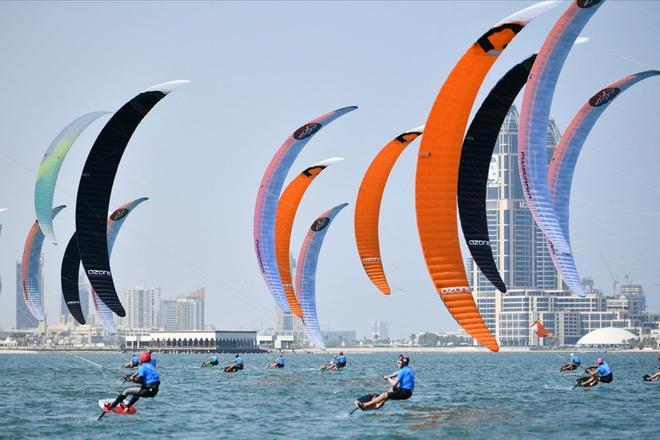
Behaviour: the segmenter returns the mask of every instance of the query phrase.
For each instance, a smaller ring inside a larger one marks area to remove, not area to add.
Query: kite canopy
[[[548,184],[555,211],[563,234],[570,247],[569,216],[569,206],[572,181],[579,155],[586,139],[598,119],[612,102],[624,91],[641,81],[647,78],[660,75],[660,71],[654,70],[648,70],[627,76],[605,87],[589,99],[581,108],[574,117],[562,137],[554,153],[548,171]],[[552,243],[548,243],[553,259],[558,259],[555,264],[561,272],[562,277],[568,285],[576,294],[584,296],[585,294],[581,279],[577,272],[572,254],[558,254],[553,251]]]
[[[556,3],[541,2],[514,14],[489,30],[472,45],[455,66],[444,83],[431,109],[425,128],[418,157],[416,177],[416,206],[418,230],[427,267],[436,289],[452,315],[463,328],[483,345],[493,351],[499,350],[498,344],[483,320],[473,298],[463,263],[458,234],[456,205],[459,164],[464,133],[472,106],[484,78],[500,54],[531,19]]]
[[[424,127],[422,126],[402,133],[392,140],[378,153],[371,163],[362,180],[355,205],[354,225],[357,248],[363,267],[370,279],[377,288],[386,295],[390,294],[391,290],[386,278],[382,264],[379,240],[379,224],[380,210],[383,193],[390,173],[399,156],[409,144],[422,134]]]
[[[302,319],[302,310],[294,290],[289,259],[291,234],[293,225],[298,207],[305,192],[314,179],[329,165],[343,160],[343,158],[330,158],[306,168],[289,184],[280,197],[277,209],[275,228],[275,242],[277,262],[282,283],[291,312]]]
[[[43,234],[53,243],[57,245],[52,223],[52,208],[55,186],[63,162],[73,144],[84,130],[94,121],[110,112],[99,111],[85,114],[68,124],[56,137],[52,142],[44,155],[37,173],[34,200],[36,216]]]
[[[173,81],[152,87],[134,97],[116,112],[101,131],[90,151],[82,173],[77,195],[76,216],[76,227],[81,260],[90,283],[104,303],[114,312],[120,316],[125,316],[125,311],[117,295],[111,270],[107,244],[107,236],[105,220],[107,214],[113,184],[121,158],[132,135],[139,124],[149,111],[163,98],[174,89],[189,82],[187,81]]]
[[[81,324],[85,324],[85,317],[81,307],[79,293],[79,280],[80,256],[78,251],[77,234],[74,232],[66,248],[61,268],[61,283],[64,300],[72,316]],[[120,230],[123,223],[133,209],[149,198],[143,197],[124,204],[115,210],[109,217],[107,221],[107,240],[108,254],[111,255],[116,237]],[[111,310],[101,301],[96,292],[92,286],[91,293],[93,298],[96,311],[104,326],[111,334],[117,333],[117,328]]]
[[[563,235],[551,198],[547,179],[546,156],[547,128],[552,100],[557,80],[563,65],[573,45],[588,21],[603,3],[601,0],[574,0],[557,22],[542,45],[529,77],[523,99],[519,126],[518,149],[519,172],[523,190],[527,204],[536,222],[556,252],[570,255],[571,251],[567,239]]]
[[[491,90],[472,120],[464,139],[461,154],[458,178],[458,206],[462,230],[470,252],[473,258],[483,274],[499,291],[506,292],[506,286],[500,275],[495,262],[489,236],[486,205],[488,177],[493,151],[503,122],[517,95],[525,84],[536,55],[532,55],[508,71]]]
[[[325,344],[321,332],[318,319],[316,303],[316,273],[319,255],[323,241],[331,223],[339,212],[349,204],[343,203],[321,214],[312,224],[302,244],[298,260],[298,268],[296,274],[296,290],[299,294],[303,311],[303,322],[308,334],[318,348],[325,349]]]
[[[22,272],[21,274],[25,304],[33,317],[39,321],[44,320],[43,297],[43,288],[41,266],[41,252],[45,236],[39,226],[38,220],[35,220],[29,232],[26,240],[22,257]],[[53,219],[66,205],[61,205],[54,208],[52,214]]]
[[[553,333],[546,330],[543,325],[539,320],[536,320],[530,327],[530,328],[539,338],[546,337],[552,337]]]
[[[351,106],[330,112],[311,121],[294,131],[284,142],[272,158],[263,176],[256,199],[253,228],[253,236],[258,265],[267,286],[279,307],[285,312],[291,312],[279,272],[275,246],[275,224],[279,199],[285,179],[293,163],[303,148],[316,133],[322,128],[341,116],[358,108]]]

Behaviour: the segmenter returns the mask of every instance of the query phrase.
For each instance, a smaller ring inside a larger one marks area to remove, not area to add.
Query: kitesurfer
[[[244,364],[242,359],[238,353],[235,356],[234,360],[227,366],[224,369],[225,372],[229,372],[231,373],[235,372],[244,368]]]
[[[581,363],[581,360],[579,356],[573,353],[571,353],[569,363],[566,364],[561,366],[560,369],[561,372],[567,371],[571,371],[576,370]]]
[[[588,387],[593,386],[599,383],[599,382],[608,383],[612,382],[613,378],[613,373],[611,368],[606,361],[599,357],[594,367],[589,368],[585,370],[591,377],[588,379],[580,383],[580,386],[584,387]]]
[[[390,390],[372,398],[369,402],[361,402],[357,399],[355,403],[360,409],[364,410],[374,406],[377,409],[381,408],[387,400],[406,400],[412,396],[415,384],[415,375],[413,370],[409,365],[410,360],[408,355],[400,355],[397,363],[399,368],[395,376],[391,375],[384,376],[384,379],[388,381],[391,386]]]
[[[644,381],[656,381],[660,380],[660,371],[654,373],[649,375],[649,374],[643,376]],[[659,362],[660,360],[660,356],[657,356],[656,358]],[[656,368],[660,369],[660,365]]]
[[[133,368],[138,367],[139,363],[139,356],[135,353],[133,353],[130,359],[126,363],[122,364],[122,368]]]
[[[280,352],[278,357],[277,360],[270,364],[268,368],[270,369],[279,368],[284,368],[285,366],[285,360],[282,352]]]
[[[333,355],[331,361],[328,363],[324,365],[321,365],[321,369],[324,370],[328,370],[326,369],[332,370],[336,370],[337,368],[337,355]]]
[[[112,411],[119,404],[125,413],[141,397],[153,398],[158,394],[160,379],[156,368],[152,361],[151,354],[148,350],[140,354],[139,361],[140,365],[137,372],[125,377],[126,381],[138,383],[141,386],[130,387],[123,390],[112,403],[106,403],[105,407],[108,411]],[[127,403],[123,403],[128,396],[131,396]]]
[[[202,364],[202,367],[215,366],[216,366],[220,363],[216,354],[212,354],[209,359],[205,360]]]
[[[338,369],[345,368],[347,360],[343,352],[344,351],[340,351],[339,354],[336,359],[336,365],[335,363],[336,369]]]

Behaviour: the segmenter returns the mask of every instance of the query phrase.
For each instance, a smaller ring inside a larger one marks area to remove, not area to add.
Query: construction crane
[[[612,279],[613,283],[613,296],[617,296],[617,285],[620,283],[613,273],[610,267],[602,253],[600,255]]]

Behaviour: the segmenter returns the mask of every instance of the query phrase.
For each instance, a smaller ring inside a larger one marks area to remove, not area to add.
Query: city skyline
[[[274,304],[260,276],[250,236],[254,199],[265,166],[284,138],[305,121],[334,108],[355,104],[361,108],[319,133],[296,162],[292,174],[323,158],[342,155],[346,160],[322,175],[303,201],[294,229],[292,252],[296,255],[305,229],[318,213],[339,202],[354,203],[359,182],[373,154],[398,132],[423,124],[438,88],[467,46],[500,18],[533,2],[410,3],[259,5],[259,15],[251,4],[209,4],[204,11],[166,3],[155,9],[146,4],[106,5],[42,4],[42,14],[67,25],[54,37],[23,4],[8,4],[0,20],[6,48],[7,109],[0,123],[5,141],[0,156],[1,207],[10,209],[1,215],[0,270],[6,289],[0,297],[0,327],[13,326],[16,296],[8,289],[29,225],[34,221],[33,194],[36,167],[50,141],[67,122],[88,111],[113,110],[139,91],[164,80],[191,79],[192,84],[169,95],[135,132],[118,174],[110,207],[141,196],[150,196],[150,202],[125,225],[112,256],[112,266],[120,292],[140,284],[179,293],[194,285],[207,286],[207,317],[215,327],[255,328],[272,326]],[[660,215],[656,194],[660,177],[653,171],[657,158],[659,81],[653,79],[630,91],[605,113],[587,141],[575,178],[571,218],[571,233],[578,270],[608,294],[613,282],[601,253],[621,283],[627,273],[648,291],[648,309],[660,310],[657,264],[660,248],[654,228]],[[413,182],[418,143],[403,154],[392,175],[382,206],[381,240],[385,268],[395,290],[386,298],[374,289],[360,267],[352,234],[352,210],[342,214],[329,234],[319,262],[318,284],[319,316],[323,329],[353,329],[367,335],[372,318],[388,322],[391,335],[403,335],[424,329],[457,329],[432,286],[422,260],[415,224]],[[648,35],[656,29],[660,6],[652,2],[606,2],[583,32],[589,41],[574,48],[561,75],[552,113],[561,132],[588,96],[623,75],[660,66],[660,57]],[[104,120],[94,123],[78,140],[64,164],[56,191],[56,202],[69,205],[54,222],[61,238],[73,232],[75,195],[84,159]],[[536,50],[564,8],[560,7],[533,21],[500,57],[482,87],[474,109],[504,72]],[[49,317],[56,316],[60,303],[59,266],[64,248],[45,244],[45,304]],[[139,23],[145,35],[139,42],[116,30]],[[154,23],[186,18],[166,35]],[[620,20],[636,24],[623,32],[606,25]],[[417,23],[403,34],[388,31],[404,22]],[[267,41],[245,31],[257,25]],[[307,18],[321,15],[328,18],[322,24]],[[260,73],[267,71],[283,72],[274,78]],[[71,51],[85,56],[61,56]],[[454,17],[440,24],[437,17]],[[81,31],[95,38],[80,39]]]

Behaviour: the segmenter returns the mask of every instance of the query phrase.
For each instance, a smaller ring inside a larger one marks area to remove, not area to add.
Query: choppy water
[[[98,399],[114,397],[121,389],[120,369],[106,372],[68,354],[0,355],[0,438],[65,438],[69,439],[112,438],[145,434],[150,438],[223,438],[231,436],[238,439],[285,438],[349,439],[354,438],[558,438],[592,436],[622,439],[660,438],[660,382],[644,383],[641,375],[656,371],[655,354],[607,354],[606,358],[613,367],[615,381],[589,389],[571,389],[579,373],[558,373],[562,358],[549,353],[439,354],[413,354],[411,364],[416,371],[417,385],[413,398],[405,402],[388,402],[381,411],[359,412],[347,417],[355,397],[387,388],[381,376],[394,370],[396,356],[392,354],[351,355],[347,369],[339,372],[319,372],[318,367],[329,356],[313,355],[287,355],[287,367],[279,371],[265,369],[272,355],[245,355],[246,369],[236,374],[225,374],[218,368],[199,368],[203,355],[157,355],[158,367],[163,381],[157,399],[142,399],[137,404],[138,413],[133,416],[108,415],[98,423]],[[124,358],[118,354],[83,354],[86,358],[110,368],[118,366]],[[583,364],[594,362],[597,353],[583,354]],[[229,362],[230,356],[222,355],[220,360]]]

